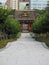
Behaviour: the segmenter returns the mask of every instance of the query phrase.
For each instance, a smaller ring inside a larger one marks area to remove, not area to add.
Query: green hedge
[[[41,15],[37,17],[32,26],[32,31],[35,33],[45,33],[49,32],[49,10],[45,10],[45,12]]]

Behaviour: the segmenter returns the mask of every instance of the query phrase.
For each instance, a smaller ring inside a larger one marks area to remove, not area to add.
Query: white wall
[[[11,0],[11,8],[14,9],[18,10],[18,0]]]
[[[19,10],[25,10],[26,4],[29,4],[29,2],[20,2],[19,5]]]
[[[48,0],[30,0],[31,9],[35,8],[38,9],[42,9],[46,7],[47,3]]]

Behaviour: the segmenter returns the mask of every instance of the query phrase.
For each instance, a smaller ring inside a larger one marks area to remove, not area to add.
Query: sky
[[[5,2],[7,1],[5,0],[0,0],[0,2],[4,3]],[[34,1],[39,1],[37,0],[31,0]],[[42,1],[44,0],[39,0]],[[47,1],[48,0],[46,0],[46,1]]]
[[[5,3],[7,1],[5,0],[0,0],[0,2]]]

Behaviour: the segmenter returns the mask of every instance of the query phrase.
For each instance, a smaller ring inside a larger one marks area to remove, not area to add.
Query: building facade
[[[18,0],[7,0],[6,5],[7,3],[7,7],[11,9],[15,9],[18,10]]]
[[[32,9],[44,9],[47,5],[47,1],[49,0],[7,0],[7,4],[8,8],[19,10]]]
[[[18,2],[18,6],[19,10],[29,10],[30,8],[30,0],[19,0]]]
[[[26,10],[24,11],[15,11],[15,13],[14,18],[18,20],[20,23],[22,32],[23,31],[31,31],[32,29],[32,23],[33,25],[35,18],[36,20],[37,15],[35,11],[30,11],[32,10],[28,11]]]
[[[1,1],[0,4],[0,8],[2,8],[3,7]]]
[[[0,2],[0,8],[7,9],[7,8],[6,4]]]
[[[32,9],[38,9],[42,10],[43,9],[47,6],[48,0],[30,0],[31,8]]]
[[[11,8],[10,4],[10,0],[6,0],[8,1],[6,3],[8,8]]]
[[[36,17],[36,12],[32,10],[31,11],[30,4],[30,0],[9,0],[11,1],[7,0],[11,3],[7,4],[11,6],[10,7],[11,9],[15,9],[14,16],[14,18],[18,20],[20,23],[22,32],[23,31],[31,31],[31,27]],[[8,2],[7,1],[7,3],[8,3]],[[8,7],[9,7],[9,6],[8,5]]]
[[[21,10],[26,10],[30,8],[30,0],[7,0],[6,4],[7,2],[7,7],[12,9]]]

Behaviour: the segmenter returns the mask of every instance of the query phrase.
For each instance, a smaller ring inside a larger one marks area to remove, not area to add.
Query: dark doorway
[[[32,21],[28,20],[30,21],[26,20],[21,20],[20,23],[22,32],[27,32],[31,31]]]
[[[22,25],[22,30],[23,28],[22,32],[29,32],[28,29],[28,24],[24,23]]]

